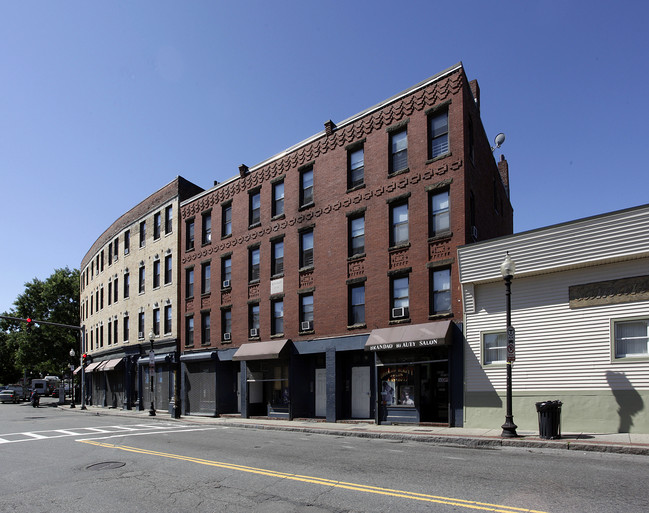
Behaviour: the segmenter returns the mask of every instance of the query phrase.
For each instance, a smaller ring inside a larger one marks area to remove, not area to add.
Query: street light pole
[[[505,422],[502,426],[502,432],[501,437],[517,437],[518,435],[516,431],[517,427],[513,420],[512,403],[512,367],[514,359],[514,345],[513,334],[514,332],[511,321],[511,282],[515,273],[515,265],[508,252],[501,266],[501,273],[504,279],[506,288],[506,302],[507,342],[507,382],[506,411]]]
[[[71,364],[70,369],[70,383],[71,391],[70,389],[71,397],[71,403],[70,408],[75,408],[75,404],[74,383],[74,364]],[[71,349],[69,354],[72,359],[72,361],[74,361],[75,353],[74,349]]]
[[[150,348],[149,359],[150,357],[149,366],[150,390],[151,397],[151,401],[149,413],[149,416],[155,416],[156,414],[154,406],[154,390],[155,368],[154,338],[154,334],[152,330],[149,334],[150,344]]]

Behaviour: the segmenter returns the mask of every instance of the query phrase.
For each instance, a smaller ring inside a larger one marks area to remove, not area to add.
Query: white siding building
[[[563,402],[561,420],[563,432],[624,432],[649,433],[649,205],[638,207],[460,247],[458,253],[464,310],[465,354],[465,427],[499,427],[505,420],[506,374],[506,302],[504,281],[500,273],[500,266],[508,251],[517,266],[512,285],[512,326],[516,329],[515,361],[513,365],[513,416],[520,430],[537,430],[538,424],[535,402],[558,399]]]

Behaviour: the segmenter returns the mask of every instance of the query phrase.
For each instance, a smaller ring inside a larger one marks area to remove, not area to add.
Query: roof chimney
[[[475,80],[470,81],[470,87],[478,112],[480,112],[480,89],[477,80],[473,79]]]
[[[239,167],[239,172],[242,179],[245,176],[249,169],[245,164],[241,164]]]
[[[331,120],[329,120],[324,123],[326,136],[327,135],[328,136],[332,135],[333,132],[336,127],[335,123]]]
[[[500,160],[498,163],[498,170],[501,177],[502,182],[506,190],[508,197],[510,196],[509,181],[508,163],[505,158],[505,157],[502,153]]]

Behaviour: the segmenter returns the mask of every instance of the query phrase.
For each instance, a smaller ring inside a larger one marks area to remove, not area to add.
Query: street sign
[[[510,363],[515,361],[515,329],[511,326],[507,326],[507,341],[508,339],[507,348],[507,362]]]
[[[155,354],[153,350],[149,351],[149,366],[150,368],[154,368],[155,366]]]

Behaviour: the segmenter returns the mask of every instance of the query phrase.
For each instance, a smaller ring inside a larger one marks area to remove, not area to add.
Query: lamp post
[[[514,330],[511,324],[511,282],[515,273],[515,264],[507,252],[505,259],[501,265],[500,270],[505,282],[506,290],[506,311],[507,333],[507,383],[506,410],[505,423],[501,426],[503,430],[500,437],[517,437],[516,426],[513,421],[512,404],[512,364],[515,359],[514,344]]]
[[[150,391],[151,397],[151,403],[150,405],[149,416],[155,416],[156,414],[154,406],[154,390],[155,368],[154,338],[154,334],[153,331],[150,331],[149,336],[150,341],[149,364]]]
[[[70,383],[71,391],[70,389],[71,397],[71,403],[70,408],[75,408],[74,385],[74,364],[70,364],[70,377],[71,375]],[[69,354],[73,362],[76,353],[75,353],[74,349],[71,349]]]

